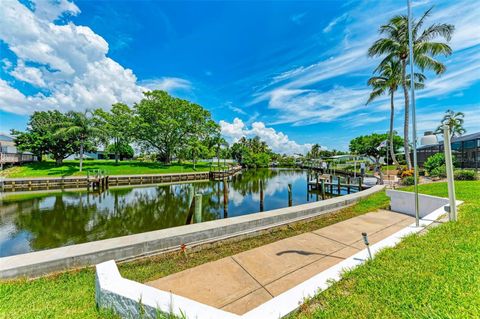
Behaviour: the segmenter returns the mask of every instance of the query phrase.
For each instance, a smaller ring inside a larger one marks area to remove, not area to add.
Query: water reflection
[[[0,207],[0,256],[5,256],[132,234],[183,225],[189,222],[188,193],[193,184],[194,193],[202,193],[202,221],[206,221],[254,213],[283,207],[288,206],[288,194],[287,185],[292,184],[293,205],[301,204],[316,198],[307,192],[306,181],[306,172],[301,170],[261,169],[245,171],[231,178],[225,185],[222,181],[185,184],[110,189],[101,194],[82,192],[60,192],[33,196],[13,201],[6,197]],[[262,190],[264,200],[260,201]]]

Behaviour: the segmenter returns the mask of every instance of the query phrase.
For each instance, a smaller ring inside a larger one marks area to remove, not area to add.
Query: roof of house
[[[15,140],[11,137],[6,135],[0,134],[0,141],[5,141],[12,142]]]
[[[471,140],[478,139],[480,138],[480,132],[476,132],[478,133],[467,134],[469,135],[463,135],[458,137],[454,137],[452,138],[452,142],[458,142]]]
[[[476,133],[469,134],[456,137],[454,137],[451,139],[451,143],[467,141],[473,140],[480,139],[480,132],[476,132]],[[439,145],[443,144],[443,140],[435,144],[425,145],[417,147],[417,149],[421,149]]]

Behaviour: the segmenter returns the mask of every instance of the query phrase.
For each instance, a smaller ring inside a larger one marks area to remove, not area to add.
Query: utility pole
[[[413,43],[413,34],[412,36],[413,22],[412,13],[410,0],[407,0],[408,12],[408,26],[409,48],[410,77],[411,106],[412,112],[412,132],[413,148],[414,170],[414,182],[415,204],[415,211],[416,227],[420,227],[419,206],[418,183],[418,174],[417,151],[416,121],[415,98],[414,83],[414,66]]]

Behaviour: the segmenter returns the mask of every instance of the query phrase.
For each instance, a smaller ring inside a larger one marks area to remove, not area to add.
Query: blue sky
[[[230,142],[242,136],[260,135],[277,152],[303,152],[314,142],[327,148],[347,149],[349,140],[357,135],[387,131],[389,103],[387,97],[365,107],[369,91],[366,82],[378,60],[368,58],[365,51],[378,36],[376,29],[393,15],[406,13],[405,1],[313,1],[307,2],[161,1],[25,1],[6,0],[0,13],[0,132],[8,132],[11,128],[24,129],[30,113],[36,110],[57,109],[66,111],[98,107],[107,108],[116,101],[132,104],[141,98],[142,91],[149,89],[164,89],[177,96],[195,101],[210,110],[215,120],[220,122],[224,134]],[[443,59],[448,71],[440,77],[428,73],[427,88],[418,93],[417,108],[419,133],[436,127],[447,108],[466,112],[466,127],[468,132],[480,131],[480,7],[473,1],[414,1],[414,14],[418,16],[434,4],[435,8],[427,23],[446,22],[456,25],[456,31],[451,42],[455,54]],[[402,133],[403,105],[399,90],[395,126]]]

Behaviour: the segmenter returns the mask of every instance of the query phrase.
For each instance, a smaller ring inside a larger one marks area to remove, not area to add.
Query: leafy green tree
[[[463,127],[464,121],[464,113],[462,112],[455,112],[452,110],[447,110],[442,120],[440,125],[438,127],[435,132],[437,134],[443,134],[443,126],[448,124],[449,128],[451,137],[458,136],[460,136],[466,133],[466,129]]]
[[[189,139],[188,144],[186,148],[184,148],[184,152],[186,153],[187,157],[192,159],[193,167],[194,171],[196,168],[197,159],[201,157],[202,156],[206,156],[207,158],[209,154],[208,150],[209,151],[208,147],[201,141],[197,138],[193,137]]]
[[[126,146],[132,142],[133,138],[133,110],[129,108],[126,104],[120,103],[115,103],[109,112],[102,109],[96,109],[94,112],[96,126],[103,131],[103,135],[110,141],[113,141],[113,144],[109,144],[110,151],[115,154],[115,162],[118,164],[119,157],[121,156],[121,151],[126,149]]]
[[[138,103],[134,104],[135,116],[135,130],[136,138],[141,145],[146,149],[154,149],[158,154],[160,160],[169,164],[174,156],[181,153],[182,149],[187,148],[192,137],[199,136],[203,139],[207,135],[213,134],[211,131],[218,130],[218,125],[214,123],[209,112],[199,105],[188,101],[170,96],[167,92],[157,90],[144,93],[145,97]]]
[[[251,151],[248,151],[243,154],[243,160],[242,164],[247,167],[252,168],[263,168],[268,167],[270,162],[270,158],[269,154],[265,153],[255,153]]]
[[[79,171],[82,171],[84,152],[87,150],[93,150],[94,140],[103,137],[104,131],[95,126],[95,122],[93,117],[89,116],[88,112],[79,112],[71,111],[66,114],[66,119],[63,121],[58,123],[59,128],[55,134],[56,136],[74,138],[78,139],[79,145]]]
[[[383,175],[380,169],[380,159],[382,156],[386,156],[387,152],[386,147],[380,146],[389,138],[389,133],[381,134],[374,133],[370,135],[365,135],[357,137],[351,140],[349,146],[350,151],[354,153],[372,158],[375,163],[375,165],[379,171],[381,181],[383,182]],[[403,140],[399,135],[395,135],[393,141],[394,150],[397,151],[399,147],[401,147]]]
[[[401,82],[404,94],[405,106],[404,133],[404,144],[405,156],[409,170],[412,166],[409,149],[409,101],[406,72],[406,67],[409,62],[408,27],[408,16],[404,15],[397,15],[390,19],[388,23],[381,26],[379,32],[383,37],[375,41],[368,51],[369,56],[385,56],[380,65],[388,63],[388,61],[398,59],[401,64]],[[448,56],[453,52],[451,48],[448,44],[435,40],[440,37],[449,42],[454,30],[454,26],[450,24],[440,23],[433,24],[421,30],[426,19],[430,14],[432,8],[425,12],[419,20],[412,21],[412,25],[414,62],[423,72],[425,69],[432,70],[437,74],[445,73],[446,66],[434,57],[439,55]]]
[[[78,151],[79,145],[77,138],[75,136],[57,135],[58,123],[62,123],[68,120],[67,116],[56,110],[54,111],[38,111],[33,113],[28,124],[27,131],[23,132],[12,130],[12,134],[15,138],[16,145],[21,150],[26,151],[30,151],[36,155],[40,160],[44,154],[50,154],[56,162],[57,165],[61,165],[64,159]]]
[[[394,135],[395,133],[393,128],[394,124],[394,115],[395,111],[394,102],[394,95],[402,81],[400,61],[392,59],[379,65],[375,71],[378,75],[372,76],[368,81],[368,85],[372,87],[372,91],[366,104],[370,103],[387,92],[390,97],[390,118],[389,137],[390,155],[395,165],[399,165],[395,155],[393,141]],[[415,88],[420,89],[424,87],[425,76],[420,73],[415,73]],[[410,86],[410,78],[408,76],[407,85]]]
[[[257,136],[253,138],[248,139],[243,137],[231,146],[231,151],[232,157],[238,161],[241,165],[248,167],[268,167],[272,157],[276,155],[270,150],[267,144],[263,141]]]

